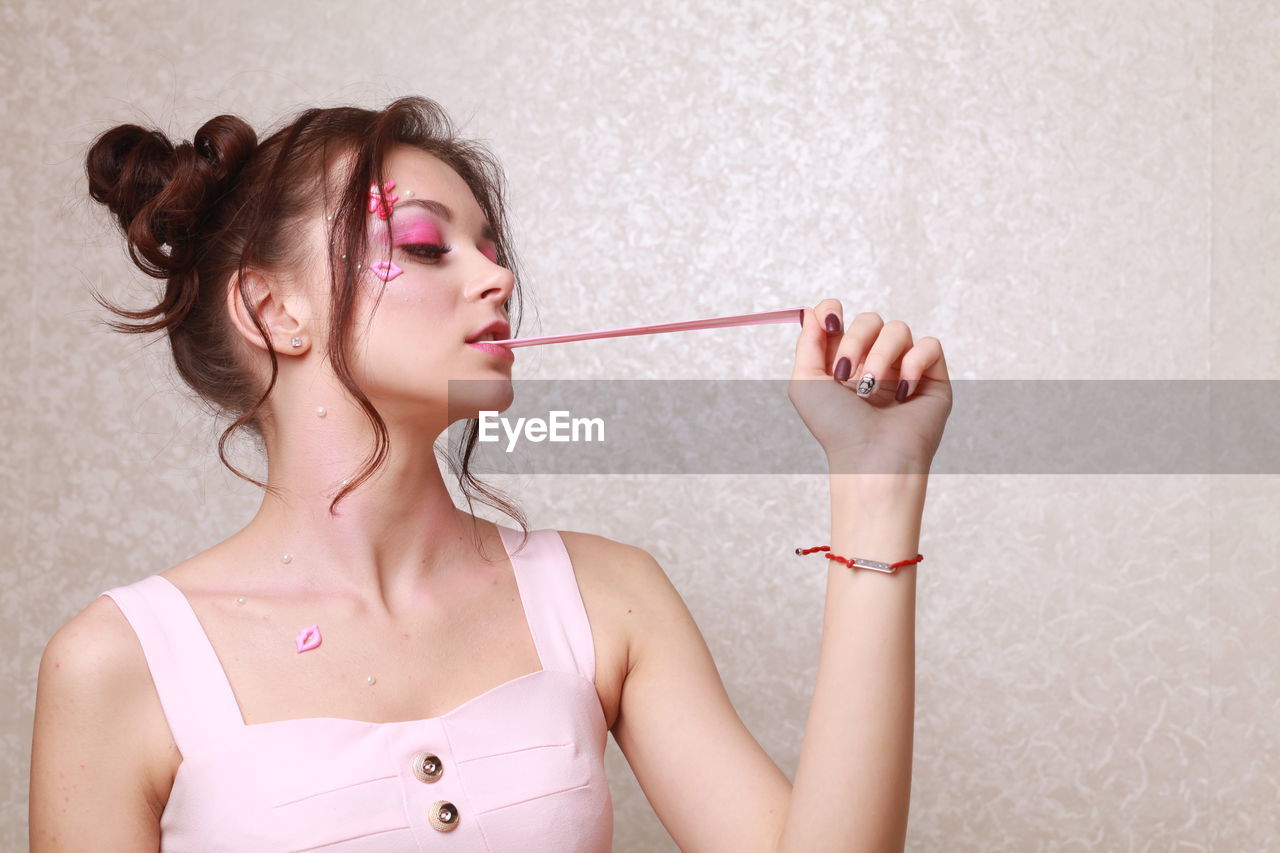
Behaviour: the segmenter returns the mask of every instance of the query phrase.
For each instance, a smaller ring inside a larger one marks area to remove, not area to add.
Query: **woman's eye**
[[[399,247],[414,256],[426,258],[438,259],[452,250],[449,245],[431,244],[407,244]]]

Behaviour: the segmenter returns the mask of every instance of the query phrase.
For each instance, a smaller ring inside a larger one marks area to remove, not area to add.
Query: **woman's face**
[[[466,182],[445,163],[418,149],[397,146],[390,154],[385,167],[389,187],[382,196],[387,219],[368,209],[378,203],[373,192],[362,213],[369,235],[369,257],[362,260],[350,351],[350,367],[357,382],[385,418],[432,422],[447,413],[443,426],[482,410],[504,410],[512,401],[511,379],[514,350],[500,346],[498,355],[465,341],[496,320],[504,324],[488,338],[511,338],[504,304],[514,286],[513,272],[497,264],[496,245],[483,213]],[[481,380],[462,383],[449,380]]]

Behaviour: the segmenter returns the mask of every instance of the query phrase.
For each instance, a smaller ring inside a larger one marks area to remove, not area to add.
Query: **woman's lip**
[[[484,351],[492,355],[509,360],[514,362],[515,356],[511,348],[489,342],[479,341],[481,342],[468,342],[467,345]]]

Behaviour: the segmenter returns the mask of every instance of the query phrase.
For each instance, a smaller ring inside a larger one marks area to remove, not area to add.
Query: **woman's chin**
[[[475,418],[482,412],[500,412],[509,408],[514,400],[514,389],[509,378],[504,379],[457,383],[450,383],[450,391],[448,399],[448,416],[451,423],[457,420]]]

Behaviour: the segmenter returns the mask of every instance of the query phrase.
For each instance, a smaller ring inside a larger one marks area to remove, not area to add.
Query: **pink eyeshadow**
[[[428,219],[420,218],[414,218],[393,223],[391,228],[392,238],[396,245],[402,245],[416,243],[432,243],[439,244],[443,242],[440,232],[435,223]]]

